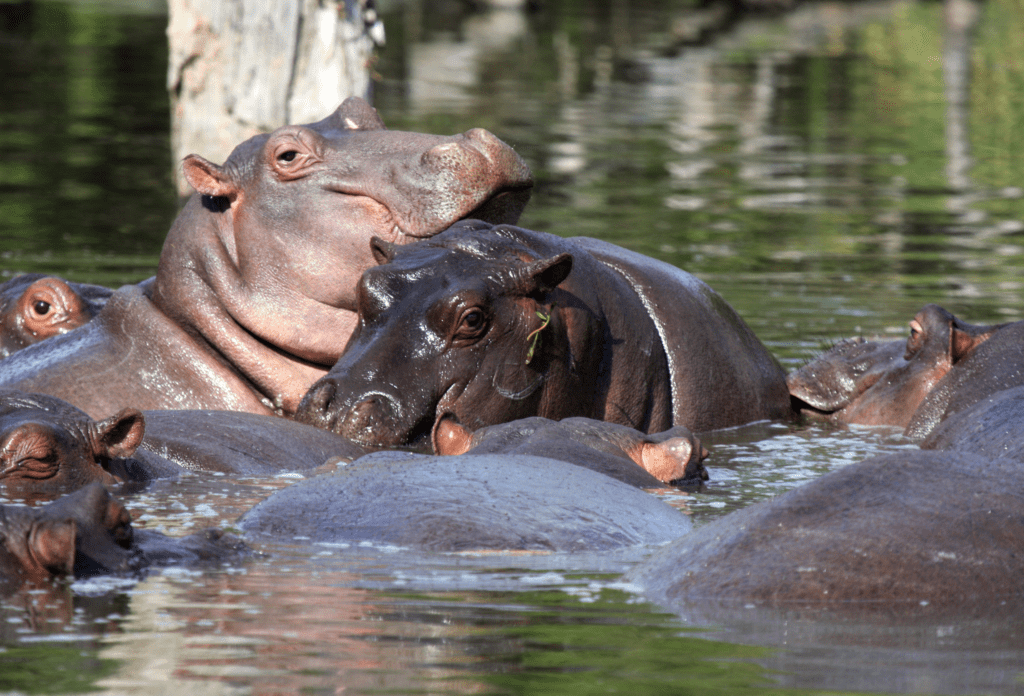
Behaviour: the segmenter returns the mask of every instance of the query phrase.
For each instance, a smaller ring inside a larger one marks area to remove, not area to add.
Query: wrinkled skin
[[[908,451],[853,464],[772,499],[723,516],[664,548],[627,574],[623,580],[640,586],[649,600],[676,611],[709,604],[826,607],[834,611],[919,614],[926,605],[931,610],[971,613],[1020,605],[1024,534],[1020,491],[1024,489],[1024,471],[1017,462],[988,460],[967,453]]]
[[[522,419],[481,429],[472,433],[455,421],[452,416],[446,415],[438,423],[433,432],[433,447],[436,455],[501,454],[532,455],[557,459],[588,468],[639,488],[661,488],[667,483],[690,486],[708,480],[708,474],[703,464],[709,453],[688,429],[678,426],[660,433],[648,435],[626,426],[583,418],[569,418],[558,421],[537,417]]]
[[[330,459],[348,461],[364,454],[363,449],[332,433],[276,417],[234,412],[204,411],[150,411],[145,414],[129,408],[99,422],[68,403],[47,395],[0,390],[0,490],[6,497],[27,500],[49,499],[95,482],[109,486],[175,476],[185,470],[251,475],[270,475],[285,471],[311,471]]]
[[[782,370],[734,311],[706,285],[680,270],[595,240],[566,239],[509,226],[465,220],[427,243],[397,249],[378,240],[373,247],[382,265],[365,272],[359,287],[359,325],[338,364],[308,392],[296,417],[370,446],[409,444],[428,438],[435,423],[448,413],[470,430],[534,415],[557,420],[576,415],[625,425],[645,432],[659,432],[678,424],[699,431],[791,414]]]
[[[60,278],[38,274],[24,274],[0,285],[0,360],[21,349],[51,337],[65,333],[90,321],[102,308],[113,291],[100,286],[75,283],[71,283]]]
[[[911,437],[923,438],[942,420],[992,394],[1024,383],[1024,322],[987,326],[976,326],[964,322],[937,305],[926,305],[910,323],[910,335],[905,342],[846,341],[790,375],[787,382],[796,407],[809,416],[839,423],[897,426]]]
[[[137,574],[149,566],[178,564],[192,566],[237,561],[249,554],[249,548],[237,538],[218,529],[210,529],[180,538],[170,538],[154,531],[132,529],[130,513],[97,482],[41,507],[0,506],[0,593],[8,594],[25,583],[35,583],[73,575],[78,578],[101,574]]]
[[[379,452],[360,458],[341,470],[302,481],[276,492],[241,517],[237,524],[251,538],[302,539],[309,543],[375,543],[436,552],[517,550],[551,552],[597,551],[664,543],[690,531],[691,523],[684,514],[645,492],[605,476],[562,461],[522,455],[472,455],[437,457],[398,452]]]
[[[56,337],[1,363],[0,385],[60,396],[100,419],[129,403],[140,409],[220,409],[265,414],[291,414],[308,388],[334,364],[356,322],[356,285],[363,270],[374,264],[368,241],[375,236],[399,244],[434,235],[470,214],[497,222],[515,222],[533,184],[529,170],[512,149],[481,128],[451,137],[388,131],[370,105],[353,97],[325,120],[306,126],[286,126],[241,143],[222,166],[192,154],[183,161],[184,174],[196,191],[178,216],[165,241],[155,280],[117,290],[97,317],[79,331]]]

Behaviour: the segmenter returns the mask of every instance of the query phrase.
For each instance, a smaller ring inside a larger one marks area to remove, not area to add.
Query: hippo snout
[[[296,415],[297,420],[324,429],[329,430],[360,444],[377,445],[392,438],[388,435],[395,429],[398,407],[393,398],[379,393],[364,395],[355,399],[339,397],[335,381],[325,379],[313,386],[304,399]]]

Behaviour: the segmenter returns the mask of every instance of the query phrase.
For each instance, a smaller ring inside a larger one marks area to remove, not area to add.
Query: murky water
[[[672,262],[706,280],[735,306],[788,369],[839,337],[860,334],[898,337],[921,305],[934,301],[977,323],[1021,318],[1024,200],[1019,123],[1024,122],[1024,57],[1015,49],[1024,19],[1010,2],[990,0],[968,32],[946,23],[940,4],[907,2],[815,3],[782,14],[731,19],[677,2],[536,3],[538,7],[474,11],[460,2],[382,3],[389,40],[377,63],[376,103],[390,127],[449,133],[483,125],[517,147],[535,171],[539,186],[521,224],[567,236],[594,235]],[[0,690],[59,693],[409,693],[741,692],[790,689],[955,693],[1024,693],[1024,640],[1016,625],[1002,618],[946,624],[928,617],[895,628],[867,619],[741,613],[706,626],[699,607],[684,617],[669,616],[640,600],[617,579],[644,551],[588,556],[416,556],[400,549],[278,545],[243,566],[211,571],[166,570],[138,582],[103,578],[11,596],[0,609]],[[78,280],[116,285],[150,276],[174,211],[163,51],[165,16],[139,3],[0,3],[0,143],[0,272],[53,271]],[[815,425],[758,424],[706,435],[711,479],[705,490],[663,496],[699,524],[865,457],[914,445],[884,429],[835,430]],[[244,509],[294,479],[241,480],[191,475],[126,498],[139,525],[173,534],[233,523]]]

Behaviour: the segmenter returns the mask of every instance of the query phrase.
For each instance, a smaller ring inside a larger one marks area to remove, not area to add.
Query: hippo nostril
[[[332,414],[332,406],[336,392],[336,385],[333,380],[323,379],[311,387],[297,409],[295,416],[296,420],[321,428],[332,430],[338,414]]]
[[[368,397],[350,407],[346,413],[341,417],[334,431],[354,441],[370,445],[381,444],[390,440],[396,413],[396,406],[391,399],[383,395],[376,394]]]

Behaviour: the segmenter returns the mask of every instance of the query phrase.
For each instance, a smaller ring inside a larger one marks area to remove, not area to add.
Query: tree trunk
[[[192,152],[220,164],[237,144],[252,136],[289,123],[310,123],[328,116],[347,96],[370,97],[369,65],[374,42],[369,38],[376,17],[368,14],[366,0],[169,0],[169,57],[168,80],[172,110],[172,153],[175,163]],[[191,192],[176,163],[176,180],[181,196]]]

